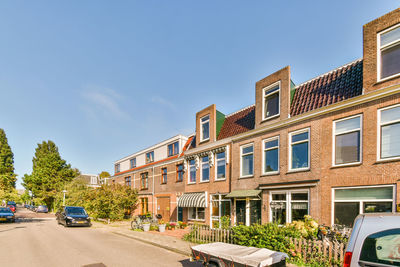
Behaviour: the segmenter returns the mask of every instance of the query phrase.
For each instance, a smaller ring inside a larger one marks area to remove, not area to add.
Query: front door
[[[250,200],[250,225],[255,224],[261,224],[261,201],[259,200]]]
[[[246,225],[246,200],[236,200],[236,225]]]
[[[161,197],[157,198],[157,214],[161,214],[162,216],[162,220],[166,221],[164,222],[169,222],[170,220],[170,198],[168,197]]]
[[[183,208],[181,207],[179,207],[177,208],[178,212],[178,221],[183,221]]]

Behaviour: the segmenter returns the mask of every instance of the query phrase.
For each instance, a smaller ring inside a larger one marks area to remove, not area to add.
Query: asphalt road
[[[0,223],[0,266],[14,267],[13,266],[21,267],[25,266],[56,267],[84,266],[97,267],[105,266],[109,267],[116,266],[183,266],[187,267],[198,266],[193,264],[188,261],[187,257],[170,251],[97,229],[91,228],[66,228],[57,224],[53,214],[39,214],[20,208],[16,212],[17,223]]]

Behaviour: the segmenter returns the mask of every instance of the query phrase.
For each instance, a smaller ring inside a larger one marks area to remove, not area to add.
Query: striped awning
[[[205,192],[200,192],[198,193],[185,193],[180,197],[179,198],[178,203],[178,207],[206,207],[206,203]]]

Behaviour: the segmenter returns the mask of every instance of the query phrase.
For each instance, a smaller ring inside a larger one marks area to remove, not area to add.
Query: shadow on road
[[[15,230],[17,229],[26,228],[25,226],[19,226],[15,227],[2,230],[0,230],[0,232],[3,232]]]
[[[204,267],[204,265],[202,263],[198,262],[190,262],[190,260],[189,259],[185,259],[187,260],[183,260],[179,262],[181,263],[183,267]]]

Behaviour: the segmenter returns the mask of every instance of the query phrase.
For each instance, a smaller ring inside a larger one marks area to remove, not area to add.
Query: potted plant
[[[144,222],[143,225],[143,230],[146,232],[150,230],[150,223],[148,222]]]
[[[175,230],[176,226],[176,223],[172,222],[169,223],[171,230]]]
[[[164,221],[162,220],[160,220],[158,224],[159,233],[160,232],[165,232],[166,225]]]

